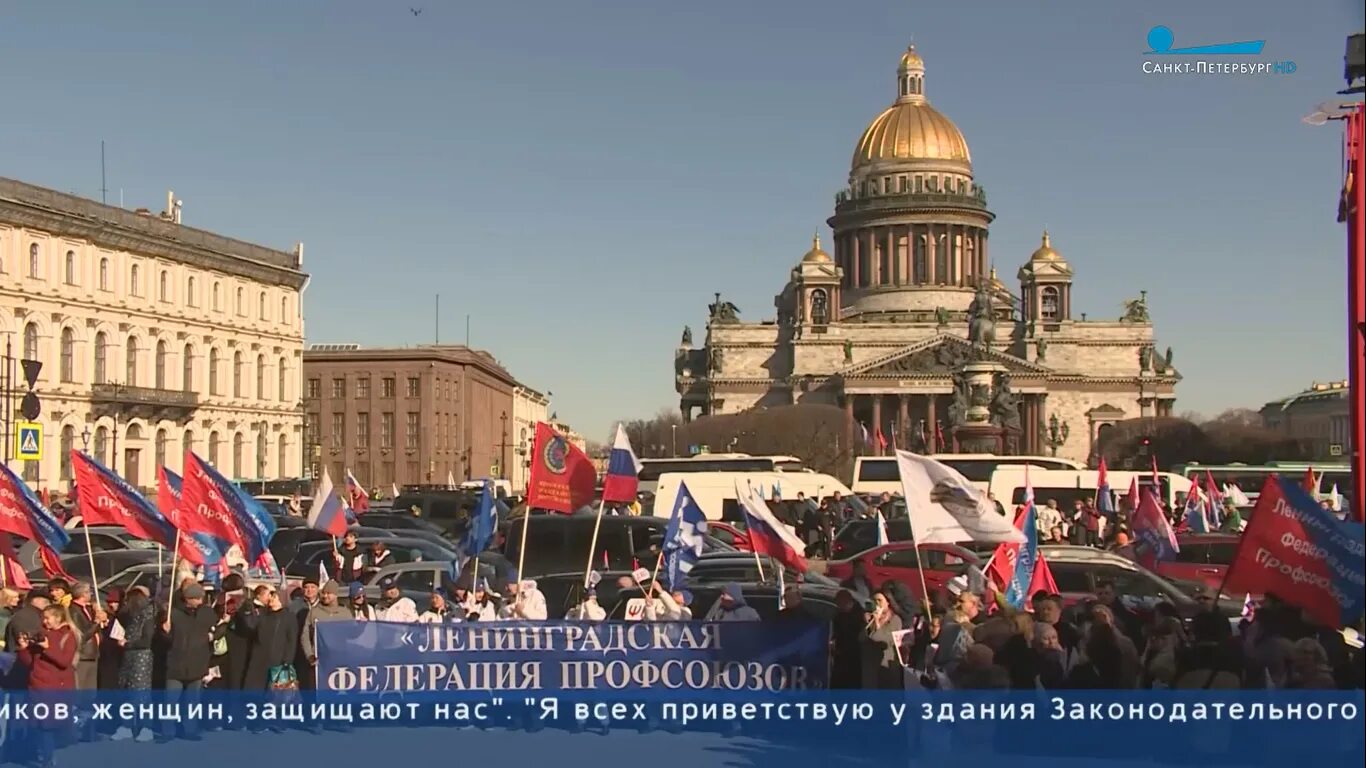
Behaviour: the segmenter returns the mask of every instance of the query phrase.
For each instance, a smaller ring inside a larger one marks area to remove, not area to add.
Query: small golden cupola
[[[799,325],[819,329],[838,321],[842,304],[841,287],[844,272],[821,246],[820,238],[818,233],[813,236],[811,248],[793,269],[787,295],[794,297],[797,304],[790,309]]]
[[[1071,291],[1073,276],[1072,267],[1052,245],[1049,233],[1046,229],[1042,234],[1041,243],[1019,271],[1018,276],[1021,286],[1021,295],[1024,318],[1030,322],[1055,323],[1071,319]]]

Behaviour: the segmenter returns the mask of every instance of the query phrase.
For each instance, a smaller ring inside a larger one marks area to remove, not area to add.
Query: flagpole
[[[0,589],[8,588],[7,579],[7,575],[8,563],[4,555],[0,555]]]
[[[518,564],[516,577],[519,583],[522,580],[526,549],[527,535],[531,513],[530,507],[527,507],[524,512],[523,519],[523,528],[520,539]],[[479,576],[477,572],[474,575],[476,582],[475,587],[477,590],[477,580]]]
[[[167,623],[170,623],[171,617],[172,605],[176,589],[176,586],[173,582],[168,590],[167,605]],[[173,553],[173,565],[178,558],[181,537],[178,528],[177,530]],[[159,572],[159,582],[161,577]],[[172,582],[175,581],[173,576]]]
[[[594,527],[592,533],[585,572],[583,585],[585,590],[589,588],[589,581],[591,573],[603,515],[605,506],[605,498],[600,500]],[[519,580],[520,578],[520,568],[519,570]]]
[[[86,522],[86,517],[83,513],[81,523],[87,547],[87,552],[91,575],[91,581],[96,600],[96,606],[99,606],[101,591],[99,583],[98,575],[96,571],[88,524]]]
[[[754,541],[753,528],[747,524],[747,532],[758,571],[760,584],[765,583],[766,579],[762,563]],[[748,503],[755,503],[753,486],[751,482],[748,487],[749,493]],[[759,503],[766,503],[760,499]]]

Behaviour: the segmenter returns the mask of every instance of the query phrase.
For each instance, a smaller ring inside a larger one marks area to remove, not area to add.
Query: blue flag
[[[686,582],[688,574],[702,554],[707,527],[706,516],[686,488],[686,483],[680,482],[677,496],[663,542],[664,563],[663,576],[670,589],[680,589]]]
[[[1005,593],[1005,597],[1009,605],[1016,609],[1023,610],[1029,598],[1029,592],[1038,558],[1037,515],[1031,492],[1023,517],[1021,527],[1026,539],[1025,543],[1019,546],[1016,555],[1015,568]]]
[[[228,550],[232,547],[232,543],[207,533],[180,530],[182,556],[191,563],[205,567],[207,573],[211,571],[216,573],[221,566]],[[179,504],[182,490],[182,478],[170,469],[163,466],[159,470],[165,481],[165,485],[171,496],[167,503]]]
[[[462,544],[466,555],[474,558],[488,548],[497,529],[497,511],[494,488],[491,480],[485,479],[478,506],[468,522]]]
[[[204,475],[215,488],[222,507],[230,514],[234,525],[240,533],[244,544],[244,554],[249,563],[254,564],[263,557],[276,530],[276,524],[268,512],[258,501],[222,475],[210,463],[199,460]]]

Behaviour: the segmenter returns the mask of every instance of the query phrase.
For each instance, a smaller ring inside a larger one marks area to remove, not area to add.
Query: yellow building
[[[304,330],[301,301],[308,277],[302,271],[302,244],[289,251],[275,250],[186,226],[181,222],[181,204],[169,192],[165,212],[131,211],[0,177],[0,333],[15,359],[12,411],[17,414],[25,387],[17,359],[33,359],[43,364],[36,385],[45,444],[41,461],[16,461],[12,436],[7,440],[10,465],[33,486],[65,491],[71,478],[70,449],[83,447],[136,486],[153,487],[158,464],[180,472],[184,450],[193,450],[233,478],[299,477],[302,465],[301,371]]]

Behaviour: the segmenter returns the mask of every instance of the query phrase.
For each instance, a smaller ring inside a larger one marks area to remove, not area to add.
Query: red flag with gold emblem
[[[594,499],[597,474],[591,459],[580,449],[546,423],[538,422],[536,426],[527,492],[527,506],[570,514],[591,503]]]

